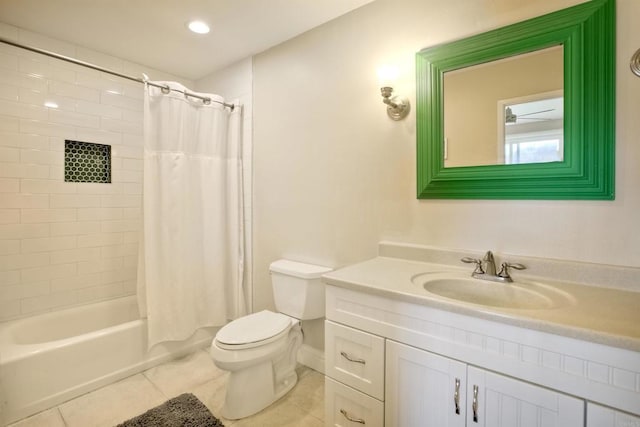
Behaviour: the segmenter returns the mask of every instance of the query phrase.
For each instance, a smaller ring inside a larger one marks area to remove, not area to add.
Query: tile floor
[[[298,384],[285,397],[256,415],[237,421],[226,420],[220,416],[228,374],[215,366],[206,351],[200,350],[184,358],[171,361],[79,397],[55,407],[10,425],[12,427],[112,427],[184,392],[191,392],[201,400],[226,426],[241,427],[322,427],[324,423],[324,375],[301,365],[297,369],[299,377]]]

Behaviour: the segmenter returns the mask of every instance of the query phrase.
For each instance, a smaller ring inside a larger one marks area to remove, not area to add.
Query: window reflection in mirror
[[[449,167],[562,161],[563,145],[563,46],[557,46],[444,73],[443,85],[444,97],[444,166]]]
[[[564,143],[563,115],[564,106],[562,90],[548,93],[537,94],[529,97],[502,101],[498,101],[499,114],[498,131],[498,150],[504,154],[498,158],[505,164],[556,162],[563,160]]]

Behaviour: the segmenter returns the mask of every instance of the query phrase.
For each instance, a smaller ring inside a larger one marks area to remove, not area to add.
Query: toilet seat
[[[275,341],[279,339],[287,334],[292,324],[292,318],[282,314],[272,312],[264,309],[263,311],[245,316],[235,320],[226,325],[217,332],[215,339],[216,345],[222,349],[233,350],[247,349],[257,347]]]

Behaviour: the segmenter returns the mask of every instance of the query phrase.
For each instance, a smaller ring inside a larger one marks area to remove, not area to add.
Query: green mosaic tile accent
[[[111,183],[111,146],[107,145],[76,141],[69,140],[65,140],[65,182]]]

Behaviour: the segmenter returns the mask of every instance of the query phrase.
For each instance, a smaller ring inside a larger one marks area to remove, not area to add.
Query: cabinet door
[[[465,427],[465,390],[466,364],[408,346],[387,340],[386,356],[385,417],[385,425],[399,427]]]
[[[567,395],[473,367],[469,366],[467,370],[467,427],[474,427],[584,427],[584,401]]]
[[[589,402],[587,404],[587,427],[640,427],[640,417],[620,412],[613,409],[605,407]]]

